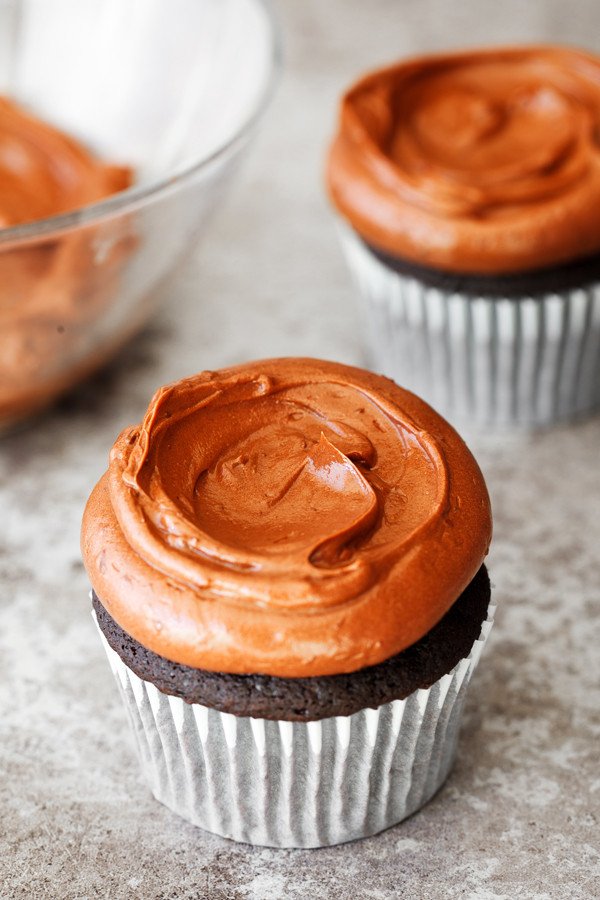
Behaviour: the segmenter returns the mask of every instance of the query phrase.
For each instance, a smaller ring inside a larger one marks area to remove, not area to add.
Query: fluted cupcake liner
[[[156,799],[187,820],[204,829],[237,841],[283,848],[312,848],[336,844],[375,834],[414,813],[437,792],[453,766],[467,688],[493,624],[494,602],[468,657],[429,688],[418,690],[406,698],[348,716],[304,723],[237,717],[167,695],[134,674],[100,634],[130,719],[144,775]]]
[[[378,259],[353,231],[342,223],[338,228],[344,253],[358,290],[359,305],[371,368],[422,397],[450,421],[475,424],[541,426],[592,411],[600,405],[600,283],[537,297],[476,297],[447,292],[391,269]]]

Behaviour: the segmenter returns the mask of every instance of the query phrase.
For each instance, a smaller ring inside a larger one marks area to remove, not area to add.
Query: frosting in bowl
[[[8,232],[0,248],[0,424],[11,423],[43,406],[98,365],[133,330],[130,325],[118,339],[103,340],[105,319],[117,300],[119,280],[124,265],[136,243],[130,223],[122,219],[106,219],[100,222],[34,237],[14,238]],[[0,96],[0,229],[51,217],[80,208],[128,187],[132,181],[132,169],[101,162],[72,138],[29,114]]]
[[[131,169],[107,164],[96,159],[80,144],[62,132],[32,116],[5,98],[0,97],[0,229],[53,216],[87,205],[128,187],[131,182]]]
[[[174,662],[214,671],[298,677],[350,672],[382,661],[416,642],[441,619],[480,568],[492,535],[489,498],[478,466],[455,431],[423,402],[385,378],[339,364],[303,359],[283,359],[258,362],[189,378],[161,389],[153,398],[143,423],[121,433],[111,453],[109,470],[96,487],[85,511],[82,536],[83,559],[100,601],[119,625],[146,647]]]
[[[339,129],[329,154],[328,189],[335,205],[364,239],[385,251],[425,266],[463,273],[496,274],[534,270],[595,254],[600,248],[600,58],[574,49],[548,46],[491,49],[419,57],[369,75],[352,87],[342,100]]]

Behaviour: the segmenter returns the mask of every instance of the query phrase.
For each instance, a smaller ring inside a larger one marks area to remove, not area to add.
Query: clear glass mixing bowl
[[[259,0],[0,0],[0,90],[27,110],[79,140],[103,160],[133,166],[136,180],[132,188],[76,211],[0,230],[0,428],[31,414],[100,365],[140,327],[151,312],[154,289],[195,242],[269,102],[279,66],[278,36],[267,4]]]

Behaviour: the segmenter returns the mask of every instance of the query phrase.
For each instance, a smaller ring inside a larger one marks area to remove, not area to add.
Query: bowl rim
[[[174,167],[166,175],[146,183],[132,186],[98,201],[64,213],[0,229],[0,248],[4,249],[7,244],[31,243],[40,238],[72,230],[83,224],[87,225],[123,213],[129,213],[146,204],[149,199],[153,201],[179,189],[203,169],[208,169],[222,159],[234,154],[237,148],[249,139],[272,100],[280,79],[283,58],[281,29],[273,9],[271,0],[250,0],[263,9],[270,33],[270,52],[268,62],[269,68],[260,94],[238,130],[216,149],[178,170]]]

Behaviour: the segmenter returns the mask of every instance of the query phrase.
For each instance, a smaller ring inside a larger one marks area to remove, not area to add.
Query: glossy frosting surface
[[[331,150],[328,167],[328,185],[333,202],[363,238],[384,250],[420,264],[455,272],[490,274],[535,270],[600,252],[600,58],[574,49],[549,46],[503,48],[416,58],[369,75],[350,89],[342,100],[339,129]]]
[[[153,398],[143,424],[123,431],[111,453],[109,470],[91,496],[84,518],[82,544],[85,563],[98,597],[115,620],[144,646],[176,662],[214,671],[267,674],[293,677],[350,672],[381,661],[413,644],[437,623],[478,571],[492,537],[489,501],[481,473],[465,445],[451,427],[420,400],[383,378],[354,368],[310,359],[267,360],[213,373],[207,372],[161,389]]]

